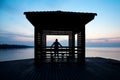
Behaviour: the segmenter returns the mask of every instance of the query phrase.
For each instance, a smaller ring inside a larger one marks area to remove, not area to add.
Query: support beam
[[[75,51],[75,34],[73,30],[72,33],[72,56],[74,59],[75,55],[75,53],[74,55]]]
[[[77,34],[77,51],[78,49],[77,54],[78,54],[77,57],[77,62],[80,63],[81,50],[81,32],[80,32],[78,33]]]
[[[73,58],[75,57],[74,52],[75,54],[75,35],[74,31],[71,31],[69,34],[69,46],[71,49],[70,50],[72,51],[69,51],[70,57]]]
[[[46,34],[44,32],[42,35],[42,54],[43,58],[46,57],[46,51],[45,53],[46,43]]]
[[[72,39],[73,35],[72,37],[72,32],[70,32],[69,35],[69,46],[70,50],[71,50],[73,44],[71,43],[73,42]],[[72,51],[70,51],[69,52],[69,56],[72,56]]]
[[[42,47],[45,47],[46,45],[46,34],[44,32],[42,35]]]
[[[78,45],[77,43],[78,47],[78,63],[83,64],[85,63],[85,27],[83,27],[82,31],[80,33],[79,32],[77,37],[78,39]]]
[[[38,63],[42,57],[42,31],[37,31],[39,30],[35,29],[35,56],[34,54],[35,58],[35,63]]]

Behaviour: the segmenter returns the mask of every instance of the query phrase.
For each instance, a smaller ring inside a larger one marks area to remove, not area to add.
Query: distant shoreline
[[[22,45],[9,44],[0,44],[0,49],[11,49],[24,48],[34,48],[34,46]]]

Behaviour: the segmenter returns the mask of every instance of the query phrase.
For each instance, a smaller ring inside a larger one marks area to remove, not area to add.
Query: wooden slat
[[[86,58],[86,65],[80,65],[73,63],[69,64],[61,63],[50,63],[48,64],[44,63],[35,65],[33,59],[19,60],[14,61],[0,62],[0,80],[120,80],[120,76],[119,71],[120,73],[120,61],[118,61],[110,59],[110,60],[102,58]],[[117,65],[112,64],[114,63],[117,63]]]

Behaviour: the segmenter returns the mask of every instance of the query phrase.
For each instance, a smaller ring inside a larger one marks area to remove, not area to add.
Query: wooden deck
[[[10,61],[0,62],[0,80],[120,80],[120,61],[113,60],[109,59],[99,58],[86,58],[86,65],[79,65],[75,63],[69,63],[71,64],[63,63],[43,63],[36,65],[34,64],[34,60],[32,59],[20,60]]]

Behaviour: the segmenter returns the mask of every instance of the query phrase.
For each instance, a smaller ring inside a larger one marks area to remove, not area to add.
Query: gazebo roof
[[[82,30],[82,26],[83,27],[89,22],[94,19],[94,17],[98,14],[94,13],[88,13],[78,12],[74,12],[58,11],[42,11],[38,12],[25,12],[23,13],[27,16],[26,17],[31,23],[34,27],[40,30],[57,30],[55,31],[60,30],[58,31],[62,30],[67,31],[73,30],[71,31],[77,31],[77,32]]]

